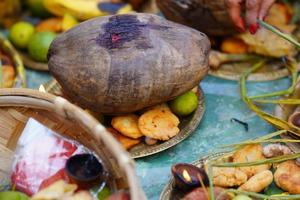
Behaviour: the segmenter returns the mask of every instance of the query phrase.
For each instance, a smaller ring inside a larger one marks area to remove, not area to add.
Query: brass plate
[[[289,71],[285,68],[281,62],[275,62],[267,65],[258,71],[250,75],[247,80],[252,81],[267,81],[276,80],[290,75]],[[209,73],[210,75],[221,78],[229,80],[239,80],[241,75],[255,63],[231,63],[229,64],[224,64],[217,70],[210,70]],[[300,71],[300,62],[298,65],[298,71]]]
[[[290,115],[294,113],[295,111],[299,111],[300,109],[300,107],[296,105],[278,105],[275,107],[274,114],[275,116],[279,118],[287,121]],[[300,97],[300,79],[299,77],[297,83],[294,93],[289,96],[289,98],[294,98],[299,99]],[[300,151],[300,144],[298,143],[286,143],[295,153],[299,153]],[[291,133],[287,134],[282,134],[281,137],[287,139],[300,139],[300,137],[297,136]]]
[[[25,66],[32,69],[42,71],[48,71],[48,65],[47,63],[39,62],[36,61],[31,58],[26,52],[18,51],[18,52],[20,55],[22,59]]]
[[[188,193],[185,193],[175,188],[174,178],[171,178],[166,185],[163,190],[160,196],[159,200],[180,200]],[[226,154],[227,153],[223,152],[221,153],[217,153],[207,156],[203,157],[196,161],[192,163],[194,165],[200,168],[202,168],[207,161],[210,160],[219,158]],[[171,169],[170,170],[171,172]]]
[[[198,107],[195,112],[191,115],[187,117],[183,118],[180,119],[180,125],[179,123],[180,132],[174,137],[167,141],[166,141],[150,146],[144,143],[141,143],[130,149],[129,152],[133,159],[134,158],[138,158],[147,156],[152,155],[165,150],[173,146],[174,146],[182,141],[192,134],[199,124],[202,119],[205,109],[204,95],[202,90],[203,89],[199,88],[197,93],[199,101],[198,103]],[[53,79],[49,82],[45,84],[44,85],[46,91],[52,93],[56,95],[62,95],[61,88],[57,81]]]

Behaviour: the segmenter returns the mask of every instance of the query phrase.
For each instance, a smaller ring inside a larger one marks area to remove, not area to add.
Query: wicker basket
[[[31,117],[60,134],[77,141],[94,151],[102,160],[105,167],[108,171],[110,175],[108,185],[114,190],[129,188],[132,200],[144,200],[146,198],[139,184],[137,176],[135,172],[134,162],[129,155],[98,121],[81,109],[61,97],[57,97],[48,93],[43,93],[35,90],[27,89],[15,88],[13,89],[0,89],[0,170],[1,180],[8,177],[8,169],[11,165],[12,156],[19,137],[29,117]]]

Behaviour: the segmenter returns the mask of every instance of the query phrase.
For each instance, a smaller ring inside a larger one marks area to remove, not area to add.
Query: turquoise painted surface
[[[272,127],[259,118],[252,112],[247,107],[241,100],[239,94],[239,87],[237,82],[224,80],[208,76],[200,84],[204,91],[206,104],[206,111],[203,120],[195,132],[187,139],[176,146],[158,154],[136,160],[137,172],[140,178],[142,186],[150,200],[154,200],[158,199],[163,187],[170,177],[170,168],[174,163],[181,162],[191,162],[204,155],[210,151],[223,144],[228,144],[263,135],[270,132],[275,131]],[[284,89],[289,86],[289,79],[285,78],[280,80],[263,83],[248,83],[249,94],[251,95]],[[49,74],[30,70],[27,70],[28,87],[35,88],[50,79]],[[233,117],[249,123],[249,130],[247,133],[241,124],[229,122]],[[266,111],[272,112],[273,106],[263,106]]]

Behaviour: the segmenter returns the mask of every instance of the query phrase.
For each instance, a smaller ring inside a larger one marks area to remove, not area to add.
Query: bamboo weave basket
[[[29,117],[33,118],[48,127],[60,134],[77,141],[91,149],[102,159],[104,167],[110,174],[108,184],[112,190],[125,189],[129,188],[131,196],[131,200],[142,200],[146,199],[145,195],[139,184],[135,169],[134,162],[129,155],[98,121],[80,108],[72,104],[63,98],[34,90],[28,89],[15,88],[13,89],[0,89],[0,180],[7,179],[9,176],[8,172],[10,168],[14,150],[21,133]]]

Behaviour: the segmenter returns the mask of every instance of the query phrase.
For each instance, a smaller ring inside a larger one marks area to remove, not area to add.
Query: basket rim
[[[41,92],[37,90],[21,88],[4,88],[0,90],[0,107],[18,107],[16,106],[47,110],[55,113],[67,119],[74,120],[87,129],[89,134],[97,141],[102,140],[107,149],[111,152],[112,156],[116,159],[118,165],[125,175],[128,182],[131,198],[133,200],[142,200],[147,199],[139,183],[135,168],[135,165],[133,160],[125,149],[124,150],[121,146],[106,129],[102,124],[101,124],[92,116],[79,107],[71,103],[67,100],[61,97],[56,96],[52,94],[48,93]]]

